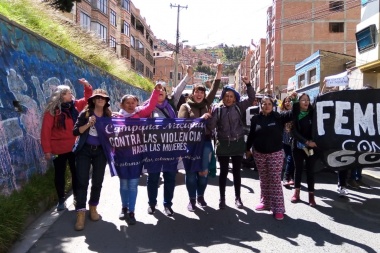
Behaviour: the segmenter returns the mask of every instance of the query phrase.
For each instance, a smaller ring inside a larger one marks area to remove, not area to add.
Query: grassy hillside
[[[63,19],[59,12],[54,10],[39,0],[2,0],[0,3],[0,14],[44,37],[48,40],[64,48],[79,57],[87,61],[133,85],[148,91],[153,90],[153,83],[147,79],[139,75],[127,67],[123,59],[119,59],[114,52],[110,49],[106,43],[102,43],[94,34],[83,31],[82,29],[68,21]]]

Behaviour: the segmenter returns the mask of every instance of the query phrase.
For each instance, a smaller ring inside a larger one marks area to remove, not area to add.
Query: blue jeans
[[[194,199],[198,196],[204,196],[204,193],[207,186],[208,179],[208,175],[202,176],[199,175],[198,172],[186,171],[186,178],[185,176],[186,185],[189,196],[190,199]],[[207,171],[211,160],[212,151],[213,149],[211,141],[205,141],[204,145],[202,161],[202,167],[201,171]]]
[[[86,207],[87,194],[89,182],[91,164],[92,166],[92,174],[91,181],[92,183],[90,196],[89,205],[96,206],[98,205],[106,166],[107,160],[102,148],[100,146],[96,149],[94,149],[89,145],[84,145],[84,147],[77,153],[76,158],[76,173],[77,183],[76,210],[85,209]]]
[[[172,207],[172,201],[174,194],[176,176],[177,172],[173,171],[174,172],[163,172],[164,184],[164,203],[163,201],[164,206]],[[158,187],[160,176],[160,172],[156,172],[158,173],[149,173],[147,179],[147,186],[148,196],[149,202],[147,203],[151,206],[156,206],[157,203]]]
[[[135,207],[137,196],[138,190],[139,178],[134,178],[136,179],[120,179],[120,194],[123,208],[128,208],[129,212],[133,212],[135,211]]]
[[[283,148],[285,155],[285,165],[284,178],[288,180],[294,178],[294,162],[292,153],[292,149],[290,145],[285,144],[284,143]]]

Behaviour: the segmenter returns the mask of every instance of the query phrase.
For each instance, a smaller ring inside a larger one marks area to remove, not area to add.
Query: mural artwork
[[[149,94],[142,90],[125,83],[66,51],[29,32],[0,16],[0,195],[8,195],[21,187],[34,174],[44,174],[51,163],[45,160],[40,143],[40,136],[42,117],[44,109],[53,90],[60,84],[65,84],[71,87],[75,97],[79,98],[83,97],[83,88],[77,80],[84,77],[92,84],[93,88],[103,88],[109,92],[111,99],[111,107],[113,111],[119,110],[119,100],[125,94],[134,94],[142,101],[149,98]]]

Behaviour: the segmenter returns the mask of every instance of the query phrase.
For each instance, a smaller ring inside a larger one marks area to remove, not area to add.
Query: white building
[[[352,72],[350,76],[350,87],[356,89],[360,88],[364,85],[369,85],[375,88],[380,88],[380,51],[379,42],[380,12],[379,14],[380,6],[380,0],[361,0],[361,22],[357,25],[356,30],[357,47],[356,54],[356,65],[358,69]]]

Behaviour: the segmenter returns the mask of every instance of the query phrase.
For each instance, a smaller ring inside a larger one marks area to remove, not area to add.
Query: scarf
[[[190,98],[187,102],[190,106],[190,107],[198,109],[200,109],[200,110],[204,108],[207,108],[207,101],[205,99],[199,103],[197,103],[191,99]]]
[[[309,111],[300,111],[299,115],[298,116],[298,120],[300,120],[305,117],[309,114]]]
[[[164,111],[168,114],[169,118],[176,118],[176,114],[174,110],[166,98],[162,104],[156,104],[156,107],[162,111]]]
[[[65,130],[66,128],[65,122],[66,118],[70,118],[73,120],[73,124],[75,124],[77,120],[79,114],[75,107],[74,102],[75,101],[71,101],[71,102],[62,103],[61,106],[61,112],[60,114],[56,114],[56,127],[59,128],[63,127]]]

